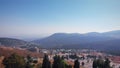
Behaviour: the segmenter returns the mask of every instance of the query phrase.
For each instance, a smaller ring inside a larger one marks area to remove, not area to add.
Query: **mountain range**
[[[83,49],[81,48],[95,49],[105,51],[113,52],[113,51],[117,52],[120,51],[120,30],[115,30],[117,31],[112,31],[100,33],[96,32],[92,32],[84,34],[74,33],[57,33],[53,34],[50,36],[44,38],[31,41],[28,43],[32,43],[30,42],[37,44],[41,47],[46,48],[79,48]],[[0,38],[0,41],[1,45],[11,46],[14,45],[18,46],[23,45],[27,43],[29,42],[27,42],[22,40],[9,38]]]
[[[117,31],[112,31],[100,33],[96,32],[92,32],[84,34],[74,33],[69,34],[71,33],[56,33],[50,36],[45,38],[32,41],[32,42],[42,45],[42,47],[49,48],[80,48],[78,49],[82,48],[81,49],[85,48],[90,49],[94,49],[108,52],[116,54],[119,54],[120,56],[120,53],[117,52],[120,52],[120,30],[115,30]]]
[[[110,41],[119,40],[120,38],[120,30],[116,30],[118,31],[113,31],[101,33],[93,32],[88,33],[84,34],[74,33],[68,34],[70,33],[56,33],[50,36],[45,38],[32,41],[32,42],[40,44],[44,47],[53,47],[58,46],[56,47],[61,46],[62,47],[63,46],[64,47],[66,45],[77,45],[81,46],[83,44],[91,44],[100,43],[104,43]]]

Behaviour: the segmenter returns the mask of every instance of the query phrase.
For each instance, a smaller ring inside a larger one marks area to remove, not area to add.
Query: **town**
[[[104,52],[90,49],[56,49],[50,48],[52,49],[41,48],[35,47],[34,49],[34,53],[40,54],[42,56],[29,56],[32,58],[30,59],[34,61],[31,63],[37,65],[32,68],[35,68],[40,67],[42,65],[44,56],[47,55],[48,55],[49,60],[52,65],[54,61],[54,57],[57,56],[59,56],[64,59],[64,60],[67,64],[72,66],[72,68],[74,67],[74,63],[76,59],[78,59],[80,66],[80,68],[93,68],[93,61],[96,59],[101,59],[105,61],[105,60],[107,57],[110,61],[110,66],[113,68],[120,68],[120,56],[117,56],[105,53]],[[13,47],[13,49],[23,50],[23,51],[27,49],[16,47],[17,48]],[[0,59],[3,59],[4,57],[5,56],[1,56]],[[5,65],[0,64],[0,66],[3,66],[3,67],[4,68],[4,66]],[[27,62],[27,57],[23,58],[26,59]],[[32,63],[35,62],[37,63]]]

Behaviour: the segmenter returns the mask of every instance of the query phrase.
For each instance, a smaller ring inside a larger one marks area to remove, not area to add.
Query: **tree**
[[[66,65],[66,68],[72,68],[72,66],[70,65]]]
[[[106,58],[105,61],[101,59],[94,60],[93,63],[93,68],[112,68],[110,66],[110,62],[108,58]]]
[[[80,64],[78,60],[78,59],[74,61],[74,68],[80,68]]]
[[[98,59],[97,62],[97,67],[100,68],[104,68],[104,60],[100,59]]]
[[[95,68],[97,68],[97,60],[94,60],[93,63],[92,67]]]
[[[30,55],[27,55],[27,62],[31,63],[32,61],[32,57],[31,59]]]
[[[53,68],[57,68],[58,66],[58,56],[56,56],[58,55],[54,56],[53,60],[54,58],[54,61],[52,67]]]
[[[104,67],[106,68],[110,68],[110,60],[107,58],[106,58],[104,63]]]
[[[83,67],[85,64],[84,62],[81,63]]]
[[[42,68],[51,68],[51,64],[49,60],[48,55],[45,54],[42,65]]]
[[[8,57],[3,60],[3,64],[5,65],[5,68],[25,68],[25,62],[24,58],[16,54],[12,54],[12,55]]]
[[[66,63],[62,57],[56,55],[54,58],[53,67],[51,68],[67,68],[67,64]]]
[[[61,61],[61,60],[60,56],[56,56],[58,55],[54,56],[53,68],[58,68],[62,67],[61,64],[62,66]]]
[[[35,65],[31,65],[32,61],[33,61],[31,57],[28,55],[27,57],[26,68],[33,68],[34,66]]]

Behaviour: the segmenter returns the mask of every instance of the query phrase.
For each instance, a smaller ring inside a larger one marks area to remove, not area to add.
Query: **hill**
[[[119,37],[120,33],[120,31],[112,31],[110,32],[100,33],[94,32],[83,34],[74,33],[70,34],[64,33],[56,33],[48,37],[38,40],[32,41],[39,44],[40,44],[44,47],[53,47],[58,46],[56,47],[60,46],[67,45],[72,45],[70,44],[74,45],[78,44],[76,45],[80,44],[78,45],[93,43],[103,42],[117,39],[120,39]]]
[[[101,33],[93,32],[88,33],[84,34],[74,33],[69,34],[67,33],[56,33],[48,37],[41,39],[33,41],[34,42],[39,44],[43,46],[41,47],[50,48],[84,48],[95,49],[104,51],[108,52],[115,53],[117,52],[118,53],[117,51],[120,51],[119,48],[120,50],[120,30],[116,30],[118,31],[113,31]]]
[[[27,42],[19,39],[9,38],[0,38],[0,45],[9,46],[13,46],[11,47],[16,46],[23,46],[27,44]]]

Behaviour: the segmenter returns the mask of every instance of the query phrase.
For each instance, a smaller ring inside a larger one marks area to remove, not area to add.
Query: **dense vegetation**
[[[54,56],[54,61],[52,62],[49,60],[48,55],[44,54],[46,55],[44,56],[42,64],[39,64],[39,66],[35,67],[38,62],[39,61],[33,61],[33,59],[28,55],[26,58],[25,60],[25,58],[20,56],[16,54],[12,54],[11,56],[7,57],[4,58],[3,63],[5,67],[6,68],[82,68],[80,66],[82,66],[84,67],[85,63],[83,62],[81,62],[81,65],[80,64],[79,59],[76,59],[74,62],[74,66],[70,65],[65,62],[64,57],[63,57],[57,56],[59,55]],[[101,59],[95,59],[93,62],[93,63],[92,67],[95,68],[112,68],[110,65],[110,61],[107,57],[105,60]]]
[[[12,54],[11,56],[6,58],[3,60],[3,64],[5,65],[5,68],[25,68],[25,62],[24,58],[16,54]]]
[[[110,62],[108,58],[106,58],[105,61],[101,59],[97,59],[96,61],[96,58],[93,62],[93,68],[113,68],[110,66]]]

